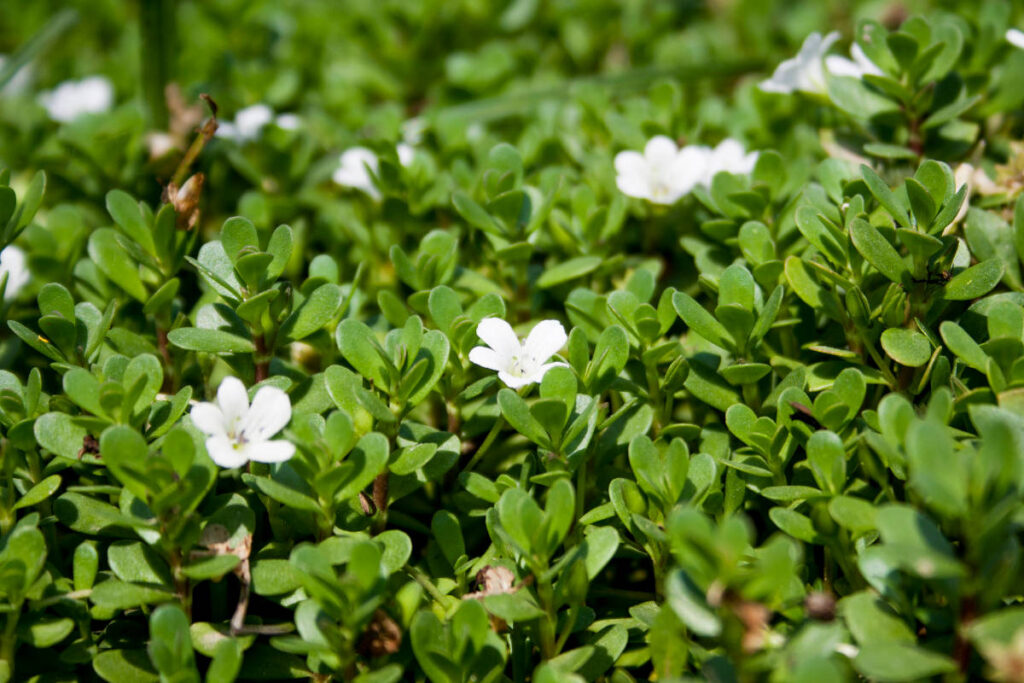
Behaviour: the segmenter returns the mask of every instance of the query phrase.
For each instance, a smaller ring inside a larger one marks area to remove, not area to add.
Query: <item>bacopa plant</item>
[[[0,681],[308,681],[556,683],[582,681],[1024,681],[1024,20],[1024,9],[1011,2],[785,2],[677,3],[559,2],[253,3],[148,1],[77,10],[36,2],[5,8],[0,61],[0,623]]]

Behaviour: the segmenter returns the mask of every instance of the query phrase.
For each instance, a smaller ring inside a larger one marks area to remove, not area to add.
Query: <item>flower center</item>
[[[535,358],[525,352],[521,351],[513,355],[507,372],[515,377],[524,378],[534,373],[537,362]]]

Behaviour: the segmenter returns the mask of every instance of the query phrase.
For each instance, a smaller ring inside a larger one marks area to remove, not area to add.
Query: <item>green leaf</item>
[[[927,363],[931,355],[931,346],[926,336],[915,330],[903,328],[891,328],[883,331],[880,341],[883,348],[888,356],[902,365],[910,367],[919,367]]]
[[[23,495],[12,508],[15,510],[32,506],[48,499],[59,487],[62,481],[60,475],[55,474],[47,477],[36,484]]]
[[[94,586],[89,599],[97,606],[112,610],[123,610],[147,604],[152,604],[164,602],[174,599],[174,593],[168,590],[128,583],[115,579],[110,579]]]
[[[956,663],[950,658],[908,643],[879,641],[872,643],[870,647],[862,647],[853,661],[854,668],[863,675],[872,679],[890,681],[917,681],[956,671]]]
[[[991,258],[967,269],[952,277],[946,284],[943,291],[943,296],[948,300],[968,300],[978,298],[992,290],[1003,277],[1004,269],[1003,264],[999,258]]]
[[[900,284],[909,282],[910,275],[905,263],[896,250],[881,234],[877,229],[862,219],[857,218],[850,224],[850,233],[854,246],[868,262],[887,278],[893,282]]]
[[[726,328],[695,300],[690,296],[682,292],[676,292],[673,296],[672,302],[675,309],[686,325],[712,343],[724,349],[728,349],[732,346],[728,340],[730,336]]]
[[[106,196],[106,208],[117,225],[133,240],[151,255],[158,256],[149,224],[137,201],[127,193],[121,190],[111,190]]]
[[[685,625],[696,634],[705,637],[715,637],[719,635],[722,629],[722,624],[718,616],[708,605],[704,594],[683,570],[676,570],[671,573],[666,581],[665,590],[666,602]]]
[[[302,304],[285,319],[279,331],[279,335],[284,342],[302,339],[326,326],[339,313],[343,299],[343,292],[339,286],[332,284],[323,284],[312,292]]]
[[[564,261],[546,269],[536,282],[536,286],[545,289],[576,279],[594,271],[605,261],[601,256],[581,256]]]
[[[216,354],[229,353],[254,353],[255,347],[252,341],[232,333],[221,330],[190,327],[183,327],[168,332],[168,339],[171,343],[182,349]]]
[[[117,232],[109,228],[100,228],[91,234],[88,243],[88,255],[104,275],[137,301],[144,303],[148,298],[148,292],[139,275],[138,268],[128,251],[121,243]]]

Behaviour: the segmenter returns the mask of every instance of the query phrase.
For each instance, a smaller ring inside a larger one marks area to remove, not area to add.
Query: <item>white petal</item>
[[[561,323],[556,320],[544,320],[535,325],[526,339],[523,346],[526,353],[539,363],[543,363],[563,347],[567,341],[567,335]]]
[[[291,404],[288,395],[279,388],[271,386],[264,386],[259,389],[254,397],[253,402],[240,427],[239,434],[250,444],[267,441],[287,425],[291,418]]]
[[[234,468],[245,464],[247,461],[244,448],[237,448],[237,442],[226,437],[215,436],[207,439],[206,444],[207,451],[213,461],[219,466],[225,468]]]
[[[569,367],[568,363],[560,362],[554,362],[541,365],[536,372],[531,375],[528,379],[533,382],[541,382],[545,374],[551,369],[555,367]]]
[[[223,379],[218,389],[217,396],[217,403],[224,416],[224,428],[228,434],[237,434],[240,424],[249,410],[248,395],[244,384],[238,378],[230,376]]]
[[[644,157],[649,164],[654,167],[668,167],[673,161],[678,153],[678,147],[674,141],[666,136],[659,135],[654,137],[646,144],[644,152]]]
[[[236,127],[240,136],[244,139],[254,139],[258,136],[262,128],[273,120],[273,112],[270,107],[264,104],[256,104],[245,108],[237,112],[234,121]]]
[[[4,295],[5,300],[12,300],[30,279],[30,272],[27,267],[27,257],[24,251],[17,246],[9,245],[0,252],[0,278],[5,272],[8,277]]]
[[[219,137],[227,139],[236,140],[240,140],[240,135],[236,126],[231,122],[219,122],[215,133],[215,137]]]
[[[698,183],[709,183],[708,174],[710,170],[711,151],[708,147],[699,145],[688,145],[681,150],[674,161],[671,170],[673,178],[673,187],[681,194],[689,193]]]
[[[625,195],[638,198],[649,198],[651,194],[649,172],[647,161],[639,152],[628,150],[617,153],[614,163],[617,175],[616,184],[620,191]]]
[[[801,65],[795,57],[786,60],[779,64],[776,68],[770,79],[761,82],[758,87],[765,92],[781,94],[790,94],[798,88],[801,69]]]
[[[853,61],[844,57],[835,55],[827,56],[825,63],[827,70],[832,74],[836,76],[846,76],[860,79],[863,75],[863,71],[859,65]]]
[[[248,459],[256,462],[267,463],[276,463],[283,462],[291,458],[295,454],[296,448],[291,442],[283,440],[275,440],[263,442],[247,444],[245,448],[245,453]]]
[[[863,74],[870,74],[878,76],[884,75],[882,70],[869,58],[858,43],[854,42],[851,47],[851,55],[854,61],[860,68]]]
[[[193,406],[190,412],[190,416],[194,425],[202,432],[209,437],[221,436],[227,438],[227,434],[224,415],[220,408],[215,403],[201,402]]]
[[[1019,48],[1024,49],[1024,31],[1014,28],[1010,28],[1005,35],[1006,40],[1016,47]]]
[[[511,375],[503,371],[499,371],[498,374],[499,379],[506,384],[509,388],[518,389],[533,383],[533,379],[529,378],[519,377]]]
[[[403,142],[396,145],[396,151],[400,164],[404,167],[410,166],[414,160],[415,152],[414,148],[408,144]]]
[[[520,350],[519,340],[514,330],[504,319],[490,317],[482,319],[477,327],[477,336],[494,350],[500,357],[510,358]]]
[[[508,364],[508,358],[500,355],[491,348],[481,346],[471,349],[468,356],[470,361],[475,364],[488,369],[497,371],[505,368]]]
[[[295,130],[300,127],[302,120],[297,114],[291,113],[287,113],[277,116],[274,123],[280,128],[284,130]]]

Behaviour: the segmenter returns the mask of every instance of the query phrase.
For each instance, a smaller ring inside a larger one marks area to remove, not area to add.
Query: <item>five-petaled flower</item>
[[[799,91],[815,94],[826,94],[827,88],[824,65],[825,55],[829,49],[840,37],[839,32],[833,31],[824,36],[817,32],[809,34],[797,55],[780,63],[769,80],[761,81],[759,88],[766,92],[788,94]]]
[[[714,149],[702,148],[707,150],[705,158],[705,172],[700,184],[710,187],[711,182],[716,174],[720,172],[742,175],[752,172],[758,158],[758,152],[746,152],[742,144],[737,140],[730,138],[725,138]]]
[[[469,361],[498,373],[498,377],[510,388],[517,389],[536,382],[540,382],[547,371],[553,367],[567,365],[561,362],[546,362],[567,342],[567,335],[561,323],[555,320],[545,320],[536,324],[522,343],[509,323],[499,318],[485,318],[477,325],[477,336],[489,346],[477,346],[469,352]]]
[[[113,86],[107,78],[100,76],[92,76],[75,81],[65,81],[52,90],[40,94],[37,99],[53,120],[62,123],[70,122],[83,115],[101,113],[105,112],[111,108],[114,98]]]
[[[269,463],[284,462],[295,454],[295,446],[286,440],[271,440],[291,419],[291,401],[283,390],[270,386],[260,387],[250,406],[245,385],[236,377],[226,377],[218,388],[216,402],[197,403],[192,409],[190,415],[195,426],[207,436],[206,447],[210,456],[217,465],[227,468],[239,467],[250,461]]]
[[[670,205],[689,192],[705,178],[707,148],[687,147],[680,150],[674,141],[665,136],[654,136],[646,145],[643,154],[630,150],[620,152],[616,155],[614,163],[617,174],[616,183],[620,191],[629,196],[647,200],[654,203]]]

